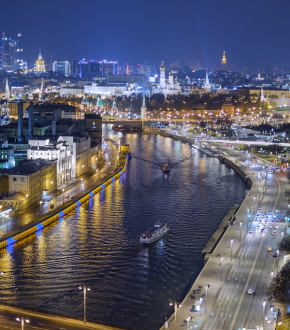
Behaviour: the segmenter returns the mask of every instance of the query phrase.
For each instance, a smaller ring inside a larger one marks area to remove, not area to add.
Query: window
[[[17,181],[17,178],[15,177],[13,177],[13,181]]]
[[[21,178],[21,182],[25,182],[25,178]]]

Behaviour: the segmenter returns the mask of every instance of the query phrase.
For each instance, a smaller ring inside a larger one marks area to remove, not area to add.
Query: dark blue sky
[[[224,49],[229,63],[239,68],[246,66],[254,68],[263,67],[281,67],[290,66],[289,16],[290,10],[290,0],[165,0],[102,0],[51,0],[47,1],[31,0],[6,1],[2,9],[0,26],[10,37],[21,31],[23,38],[24,58],[30,63],[34,62],[41,47],[44,60],[50,64],[52,55],[54,60],[104,59],[142,63],[159,64],[163,59],[167,64],[179,58],[182,65],[196,66],[199,61],[202,66],[210,68],[219,64]]]

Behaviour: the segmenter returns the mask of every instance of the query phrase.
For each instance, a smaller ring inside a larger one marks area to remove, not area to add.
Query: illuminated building
[[[78,61],[76,60],[75,59],[72,63],[72,76],[75,77],[80,77],[80,65]]]
[[[223,53],[221,61],[221,68],[226,69],[227,65],[227,57],[226,59],[225,51],[223,51]]]
[[[10,54],[9,39],[5,34],[5,32],[3,32],[2,35],[2,69],[4,72],[11,71],[12,71],[12,60]]]
[[[102,77],[110,75],[108,74],[115,75],[116,73],[117,61],[113,61],[101,60],[103,61],[99,61],[100,65],[100,71]]]
[[[156,91],[158,93],[163,93],[164,95],[173,94],[177,94],[181,92],[181,89],[176,77],[176,81],[174,81],[174,78],[172,72],[169,73],[169,77],[167,81],[166,79],[165,72],[165,66],[163,60],[162,63],[160,67],[160,74],[159,83],[158,87]]]
[[[45,63],[42,57],[41,52],[40,50],[38,58],[35,63],[35,66],[33,71],[37,73],[41,73],[46,72]]]
[[[66,76],[70,75],[70,63],[67,61],[54,61],[53,64],[53,72],[57,72],[62,74]]]

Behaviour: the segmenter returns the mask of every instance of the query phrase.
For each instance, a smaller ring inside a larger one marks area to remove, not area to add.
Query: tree
[[[267,292],[269,300],[283,304],[289,304],[290,302],[290,263],[287,263],[272,281],[270,285],[270,287]]]
[[[290,251],[290,235],[286,235],[288,236],[283,237],[279,245],[279,249],[282,250],[286,251]]]

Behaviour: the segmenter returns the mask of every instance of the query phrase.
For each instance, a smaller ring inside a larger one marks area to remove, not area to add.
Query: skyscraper
[[[70,63],[67,61],[54,61],[53,64],[53,72],[57,72],[62,74],[66,76],[70,75]]]
[[[34,72],[39,73],[41,73],[46,72],[45,63],[43,59],[41,54],[41,50],[40,49],[38,58],[35,63]]]

